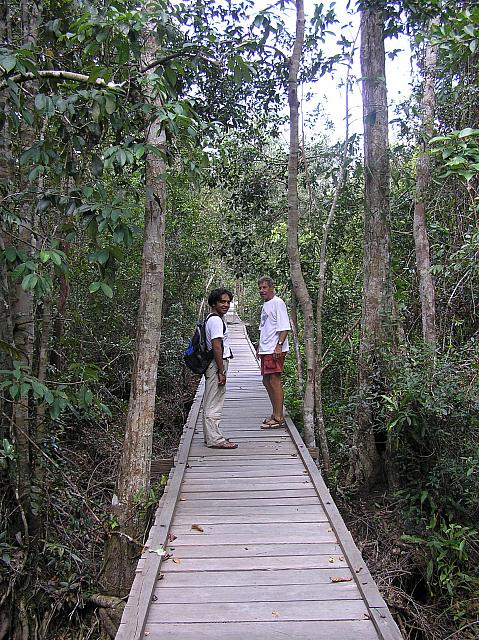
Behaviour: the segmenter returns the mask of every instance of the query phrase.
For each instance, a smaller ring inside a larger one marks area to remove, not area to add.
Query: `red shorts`
[[[265,375],[283,372],[284,363],[286,352],[282,352],[279,358],[275,359],[272,354],[260,354],[261,366],[261,374]]]

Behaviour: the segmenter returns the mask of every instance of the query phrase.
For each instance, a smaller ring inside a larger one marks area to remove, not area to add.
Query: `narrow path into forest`
[[[174,640],[206,638],[213,640],[267,640],[271,639],[320,640],[338,638],[342,640],[397,639],[401,636],[318,471],[292,422],[288,417],[288,429],[270,432],[260,430],[261,420],[270,413],[269,403],[243,323],[230,313],[229,321],[234,357],[230,367],[222,428],[225,434],[239,444],[239,448],[228,452],[206,448],[203,443],[201,405],[203,383],[199,388],[184,431],[179,451],[142,557],[116,640]]]

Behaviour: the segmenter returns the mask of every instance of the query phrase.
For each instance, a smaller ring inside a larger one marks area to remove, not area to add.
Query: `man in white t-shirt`
[[[213,358],[205,373],[205,389],[203,399],[203,423],[204,439],[207,446],[212,448],[227,449],[236,449],[238,445],[226,439],[219,427],[224,404],[226,379],[229,361],[233,355],[230,348],[228,329],[223,317],[228,312],[233,295],[230,291],[224,288],[213,289],[208,298],[208,303],[211,308],[211,312],[205,322],[206,345],[208,350],[212,350]]]
[[[285,427],[283,410],[284,396],[281,376],[283,369],[285,356],[289,348],[287,335],[291,327],[286,306],[283,300],[275,295],[273,280],[268,276],[263,276],[258,281],[259,293],[264,302],[261,313],[260,327],[260,338],[256,356],[261,360],[261,372],[263,376],[263,383],[268,393],[272,406],[272,414],[264,420],[261,426],[262,429],[276,429]]]

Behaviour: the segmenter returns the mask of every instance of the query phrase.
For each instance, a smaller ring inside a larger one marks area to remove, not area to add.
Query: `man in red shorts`
[[[263,376],[263,383],[268,393],[272,406],[272,414],[264,420],[261,426],[262,429],[276,429],[284,427],[284,417],[283,412],[284,394],[281,376],[286,353],[289,349],[287,336],[290,329],[290,324],[287,309],[284,301],[275,294],[273,280],[268,276],[263,276],[258,281],[259,293],[264,302],[261,313],[260,330],[260,338],[256,356],[261,360],[261,372]]]

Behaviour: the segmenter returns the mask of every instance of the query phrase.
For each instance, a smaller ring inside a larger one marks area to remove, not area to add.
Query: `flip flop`
[[[261,424],[261,429],[267,430],[271,430],[284,428],[286,427],[286,423],[283,419],[283,421],[277,421],[266,423]]]
[[[274,419],[272,415],[270,416],[265,418],[262,423],[263,425],[267,425],[272,423],[277,422],[276,419]]]
[[[210,445],[209,448],[220,449],[234,449],[238,448],[238,444],[228,441],[230,440],[225,440],[225,442],[223,442],[217,445]]]

